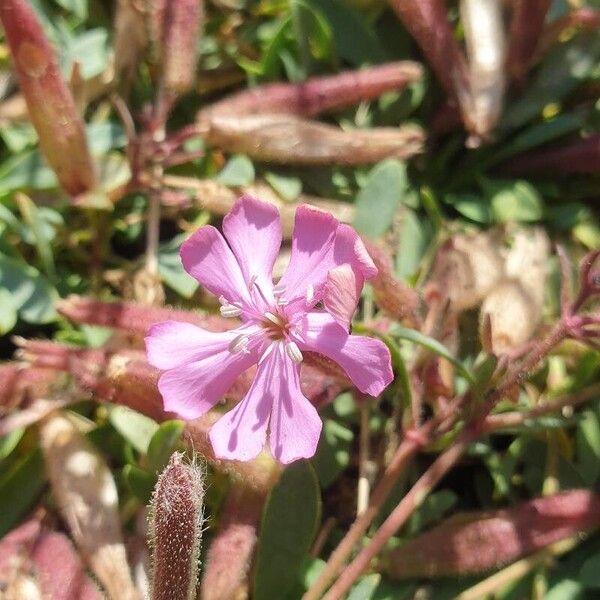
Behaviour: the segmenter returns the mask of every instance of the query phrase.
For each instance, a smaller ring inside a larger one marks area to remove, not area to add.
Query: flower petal
[[[274,399],[270,424],[270,445],[273,456],[283,464],[288,464],[300,459],[312,457],[316,451],[322,427],[322,422],[315,407],[301,392],[299,375],[300,365],[289,359],[281,345],[272,355],[273,368],[272,389]]]
[[[349,330],[351,320],[357,306],[363,286],[363,279],[361,275],[353,270],[350,264],[344,264],[329,271],[323,297],[324,307],[345,331]]]
[[[159,379],[158,386],[163,398],[165,410],[174,412],[186,420],[194,419],[204,414],[220,400],[238,376],[258,361],[258,352],[254,346],[249,352],[231,353],[228,342],[218,350],[200,359],[166,371]]]
[[[391,358],[388,348],[379,340],[362,336],[350,335],[342,329],[332,316],[325,312],[315,312],[306,313],[298,325],[297,342],[301,350],[313,351],[324,355],[338,363],[361,392],[374,396],[378,396],[393,379],[393,373],[391,365]]]
[[[353,270],[367,280],[377,275],[378,271],[360,237],[352,227],[341,223],[337,228],[335,241],[333,249],[333,261],[335,265],[350,264]]]
[[[247,394],[237,405],[214,424],[209,433],[212,445],[217,458],[246,461],[255,458],[260,453],[264,446],[272,407],[274,399],[268,388],[273,375],[270,371],[270,364],[268,360],[259,366],[254,380]]]
[[[328,271],[335,265],[332,261],[335,235],[339,223],[331,214],[316,208],[305,205],[301,205],[296,211],[290,262],[279,283],[286,291],[283,296],[289,301],[299,298],[305,298],[308,287],[318,290],[324,286]]]
[[[301,393],[299,385],[299,367],[286,356],[282,345],[277,344],[263,362],[258,366],[256,377],[246,397],[232,410],[221,418],[211,429],[210,438],[217,458],[240,460],[249,460],[257,456],[264,446],[267,430],[270,422],[270,445],[274,457],[286,464],[301,458],[308,458],[315,454],[322,425],[321,421],[315,408]]]
[[[216,228],[207,225],[200,228],[189,237],[182,245],[180,255],[185,270],[202,284],[205,288],[218,297],[223,296],[230,302],[241,302],[247,305],[251,304],[249,291],[240,267],[232,251]]]
[[[253,276],[265,292],[270,293],[272,286],[272,270],[280,248],[282,239],[282,227],[279,212],[275,206],[249,196],[242,196],[223,220],[223,232],[238,261],[247,285],[250,286]]]
[[[173,321],[165,321],[154,324],[149,330],[145,339],[148,362],[153,366],[162,369],[170,369],[205,358],[227,347],[239,335],[246,332],[247,328],[223,332],[211,332],[189,323]]]

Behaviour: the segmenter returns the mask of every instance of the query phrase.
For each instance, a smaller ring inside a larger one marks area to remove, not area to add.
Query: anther
[[[227,301],[224,296],[220,296],[219,299],[220,304],[221,302],[220,313],[223,317],[228,318],[237,317],[241,315],[242,311],[241,307],[238,306]]]
[[[234,353],[246,352],[249,341],[249,336],[241,334],[232,340],[229,346],[230,352]]]
[[[303,362],[303,356],[299,348],[295,342],[292,341],[287,343],[285,348],[287,354],[290,359],[297,363]]]

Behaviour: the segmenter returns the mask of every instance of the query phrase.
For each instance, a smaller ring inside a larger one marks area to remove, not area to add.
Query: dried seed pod
[[[518,280],[534,302],[540,312],[544,301],[546,279],[551,248],[550,240],[544,229],[539,227],[532,228],[520,228],[513,231],[509,230],[510,244],[503,252],[505,274],[510,278]]]
[[[600,496],[586,490],[573,490],[554,495],[535,499],[504,510],[456,515],[433,529],[407,542],[389,554],[388,569],[389,575],[395,579],[468,575],[482,573],[515,561],[521,557],[538,551],[553,543],[600,524]]]
[[[441,294],[449,300],[451,310],[460,311],[477,306],[503,275],[503,264],[497,247],[498,243],[492,235],[478,233],[457,235],[444,245],[439,251],[430,281],[436,284]]]
[[[121,532],[117,489],[110,470],[101,456],[78,430],[73,421],[65,415],[56,413],[44,421],[40,428],[41,445],[52,490],[60,511],[82,556],[105,589],[112,600],[140,600],[132,580]]]
[[[480,311],[480,336],[485,334],[484,328],[487,318],[491,326],[491,342],[495,354],[501,354],[526,342],[534,334],[541,317],[541,308],[526,290],[520,281],[513,279],[505,279],[497,285],[486,297],[482,304]]]
[[[311,78],[301,83],[280,83],[264,85],[243,91],[218,102],[200,111],[197,120],[202,128],[210,128],[210,122],[215,115],[225,116],[248,115],[263,113],[273,114],[282,113],[303,116],[314,116],[324,112],[345,107],[363,101],[373,100],[388,91],[401,89],[411,82],[421,78],[423,68],[417,63],[409,61],[401,61],[371,67],[358,71],[348,71],[336,75]]]
[[[0,17],[11,52],[20,87],[26,101],[30,118],[38,134],[41,151],[56,174],[61,185],[73,198],[93,189],[97,183],[92,159],[88,149],[83,120],[77,111],[73,97],[60,72],[55,52],[45,36],[42,28],[33,10],[26,0],[4,0],[0,4]]]
[[[211,544],[203,571],[200,596],[205,600],[228,600],[235,597],[237,593],[243,586],[249,570],[257,540],[257,531],[266,495],[249,487],[242,482],[233,481],[220,514],[220,525]]]
[[[487,138],[499,118],[502,108],[505,86],[505,38],[502,14],[502,0],[460,0],[461,21],[463,25],[469,66],[470,88],[470,97],[463,102],[471,103],[471,110],[463,114],[469,129],[474,135]]]
[[[195,463],[187,463],[181,453],[174,453],[158,479],[151,502],[151,512],[149,520],[149,540],[152,547],[152,600],[191,600],[195,598],[203,520],[204,481],[204,468]]]
[[[302,119],[289,115],[261,115],[217,117],[211,118],[211,126],[206,135],[207,142],[228,152],[243,153],[261,161],[280,163],[317,165],[332,164],[352,165],[371,164],[389,157],[404,159],[422,153],[425,136],[421,128],[409,125],[397,128],[356,129],[348,131],[326,124]]]

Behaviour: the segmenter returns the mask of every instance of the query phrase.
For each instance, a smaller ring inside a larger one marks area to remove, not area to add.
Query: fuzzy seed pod
[[[491,326],[491,342],[494,353],[498,355],[518,346],[529,340],[538,325],[541,315],[540,307],[517,279],[505,279],[495,287],[486,297],[482,304],[480,311],[480,336],[484,335],[484,325],[488,319]]]
[[[548,545],[600,524],[600,496],[586,490],[574,490],[554,495],[535,499],[504,510],[456,515],[440,525],[407,542],[389,554],[388,569],[390,576],[396,579],[448,576],[452,577],[482,573],[515,561],[524,556],[541,550]]]
[[[88,566],[104,587],[109,597],[114,600],[140,600],[132,580],[121,532],[117,489],[110,470],[101,456],[78,430],[73,421],[65,415],[56,413],[44,420],[40,430],[41,445],[54,498],[73,538]]]
[[[336,75],[311,78],[302,83],[268,84],[243,91],[218,102],[200,111],[196,120],[204,127],[210,127],[210,122],[213,116],[227,116],[282,113],[308,117],[355,104],[359,102],[373,100],[387,91],[402,89],[411,82],[421,78],[423,69],[419,64],[409,61],[402,61],[370,67],[359,71],[348,71]]]
[[[156,307],[130,302],[104,302],[88,297],[71,295],[67,298],[59,301],[57,307],[58,312],[74,322],[126,330],[145,335],[150,327],[157,322],[171,320],[192,323],[212,331],[225,331],[237,325],[229,320],[210,315],[205,316],[201,314],[188,311]]]
[[[160,475],[154,491],[151,507],[149,535],[153,552],[152,591],[151,600],[191,600],[195,599],[199,565],[199,556],[202,532],[204,488],[204,469],[196,463],[186,463],[181,453],[174,453],[167,466]]]
[[[38,134],[41,151],[56,174],[61,186],[74,198],[94,188],[96,183],[94,167],[87,145],[83,119],[77,111],[73,97],[60,72],[55,52],[48,41],[34,12],[26,0],[3,0],[0,4],[0,17],[11,52],[20,87],[26,101],[30,118]]]

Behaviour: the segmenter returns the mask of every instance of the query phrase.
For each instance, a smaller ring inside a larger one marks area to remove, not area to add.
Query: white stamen
[[[286,289],[285,285],[279,284],[278,284],[274,286],[273,290],[273,294],[276,298],[281,296],[285,293]]]
[[[283,327],[284,324],[280,318],[272,313],[268,311],[264,313],[265,318],[266,318],[273,323],[278,326]]]
[[[308,305],[310,305],[314,299],[314,286],[311,284],[309,284],[306,290],[306,294],[305,298],[307,306]]]
[[[242,311],[241,307],[235,304],[229,302],[224,296],[220,296],[219,301],[221,305],[220,310],[221,315],[226,318],[237,317],[241,315]]]
[[[279,306],[284,306],[288,304],[288,300],[282,297],[276,297],[276,305]]]
[[[229,349],[231,353],[247,352],[247,348],[249,341],[249,336],[241,334],[232,340],[229,346]]]
[[[242,309],[232,304],[227,304],[220,307],[220,313],[223,317],[228,318],[237,317],[241,315]]]
[[[302,362],[303,356],[299,348],[295,342],[292,341],[287,343],[285,348],[287,354],[290,359],[297,363]]]

